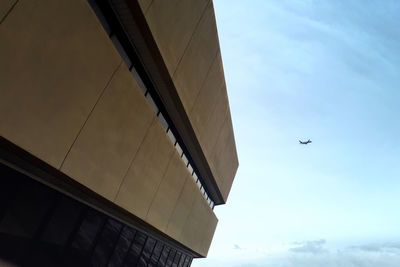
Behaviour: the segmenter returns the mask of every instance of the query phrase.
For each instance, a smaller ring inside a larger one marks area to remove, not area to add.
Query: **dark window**
[[[183,267],[189,267],[191,262],[191,257],[187,256],[184,263]]]
[[[157,266],[160,267],[164,267],[166,263],[170,250],[170,248],[166,246],[165,245],[163,250]]]
[[[167,259],[166,266],[171,267],[172,265],[172,263],[176,253],[176,250],[171,250]]]
[[[8,185],[6,186],[0,186],[0,220],[1,222],[7,210],[16,196],[17,195],[17,191],[22,185],[23,180],[20,174],[12,169],[0,164],[1,179],[3,180],[4,185]]]
[[[173,262],[172,266],[174,267],[178,267],[178,264],[182,255],[182,253],[178,251],[177,251],[175,256]]]
[[[147,100],[154,112],[157,114],[159,110],[152,97],[149,92],[147,92],[146,97]]]
[[[128,250],[129,250],[135,235],[135,230],[129,227],[125,226],[122,231],[112,255],[109,262],[109,266],[121,266],[124,260],[127,255]]]
[[[128,252],[127,258],[125,260],[124,266],[136,266],[142,251],[144,245],[146,241],[146,235],[138,231],[137,231],[136,235],[129,251]]]
[[[82,254],[90,253],[94,244],[95,239],[98,233],[101,229],[103,225],[105,219],[104,215],[90,208],[87,213],[85,218],[81,225],[72,243],[72,247],[78,251]]]
[[[146,87],[143,82],[139,75],[134,67],[131,68],[131,73],[137,83],[143,94],[145,94],[147,90]]]
[[[153,251],[149,265],[149,267],[156,267],[158,262],[161,255],[161,253],[163,249],[163,244],[161,242],[157,242],[157,243],[154,248]]]
[[[49,188],[30,179],[26,184],[20,187],[14,199],[6,211],[2,220],[0,223],[0,232],[27,238],[32,238],[40,225],[47,210],[50,208],[51,202],[55,195]]]
[[[0,217],[0,259],[18,266],[127,266],[178,266],[183,264],[181,253],[165,245],[164,243],[135,230],[63,194],[7,167],[0,164],[1,177],[0,182],[0,191],[10,199],[3,199],[2,208],[4,216]],[[9,187],[10,192],[4,189]]]
[[[117,243],[120,232],[122,228],[122,224],[110,218],[109,218],[106,223],[100,236],[93,254],[92,261],[93,266],[106,266],[113,251]]]
[[[167,131],[168,127],[169,127],[167,122],[165,118],[162,114],[161,111],[158,115],[159,120],[164,130]],[[176,142],[174,141],[172,142],[174,143]],[[175,139],[175,137],[172,138]],[[170,140],[172,141],[172,139]]]
[[[106,19],[104,15],[97,4],[95,0],[89,0],[89,2],[93,10],[97,16],[102,25],[108,36],[110,36],[111,32],[111,28]]]
[[[138,266],[147,266],[148,262],[149,264],[151,254],[155,246],[156,242],[154,239],[149,237],[146,242],[143,250],[139,261]]]
[[[117,50],[124,61],[128,68],[131,68],[132,64],[132,63],[130,59],[122,45],[119,40],[115,34],[112,34],[110,38],[114,45]]]
[[[78,202],[64,196],[63,195],[57,208],[54,212],[43,234],[41,239],[43,242],[55,244],[62,246],[65,245],[73,230],[79,217],[81,211],[84,206]]]
[[[179,262],[178,267],[183,267],[185,261],[186,255],[184,254],[183,253]]]

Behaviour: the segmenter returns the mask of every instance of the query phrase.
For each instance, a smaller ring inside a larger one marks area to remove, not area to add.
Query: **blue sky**
[[[400,72],[400,1],[338,0],[323,1],[309,0],[263,0],[257,1],[215,0],[214,4],[240,165],[227,204],[215,208],[219,223],[207,259],[195,260],[192,266],[245,266],[314,267],[318,266],[337,267],[385,267],[400,266],[400,122]],[[298,139],[313,139],[312,145],[303,146],[298,144]]]

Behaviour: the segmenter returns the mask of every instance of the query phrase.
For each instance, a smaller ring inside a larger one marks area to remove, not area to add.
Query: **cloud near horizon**
[[[324,239],[318,240],[305,241],[293,243],[298,247],[289,248],[287,253],[276,257],[267,257],[249,260],[245,263],[223,264],[220,266],[251,267],[337,267],[398,267],[400,262],[400,242],[377,243],[357,245],[337,250],[330,250],[325,247],[328,242]]]
[[[321,239],[317,240],[309,241],[297,242],[293,243],[298,246],[289,249],[289,251],[293,252],[308,253],[317,254],[327,252],[327,250],[323,248],[323,247],[326,242],[326,240],[324,239]]]
[[[351,250],[359,250],[369,252],[390,252],[400,254],[400,242],[392,242],[388,243],[384,243],[366,244],[358,246],[352,246],[347,249]]]

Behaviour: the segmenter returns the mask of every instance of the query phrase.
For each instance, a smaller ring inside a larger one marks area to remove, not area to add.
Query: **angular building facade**
[[[0,4],[0,266],[190,266],[193,258],[206,257],[218,221],[213,211],[215,205],[225,204],[238,166],[238,162],[212,1],[208,0],[4,0]]]

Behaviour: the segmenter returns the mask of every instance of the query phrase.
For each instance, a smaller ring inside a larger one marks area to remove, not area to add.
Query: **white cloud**
[[[393,253],[400,254],[400,243],[398,242],[393,242],[389,243],[379,243],[367,244],[356,246],[352,246],[347,249],[351,250],[359,250],[369,252],[389,252]]]
[[[240,247],[238,244],[234,244],[233,248],[236,250],[242,250],[245,248]]]
[[[292,252],[299,253],[306,253],[317,254],[327,252],[323,247],[326,242],[324,239],[320,239],[320,240],[309,241],[297,242],[294,244],[298,246],[288,249]]]
[[[214,259],[199,259],[194,261],[192,266],[219,267],[229,266],[236,267],[398,267],[400,262],[400,243],[396,242],[378,243],[364,244],[348,247],[341,249],[326,249],[327,242],[323,239],[318,240],[304,241],[294,243],[295,247],[288,248],[287,253],[271,253],[265,250],[264,255],[258,254],[252,258],[248,255],[252,252],[248,249],[246,257],[238,258],[231,254],[231,257]],[[237,247],[241,247],[235,244],[234,249]]]

